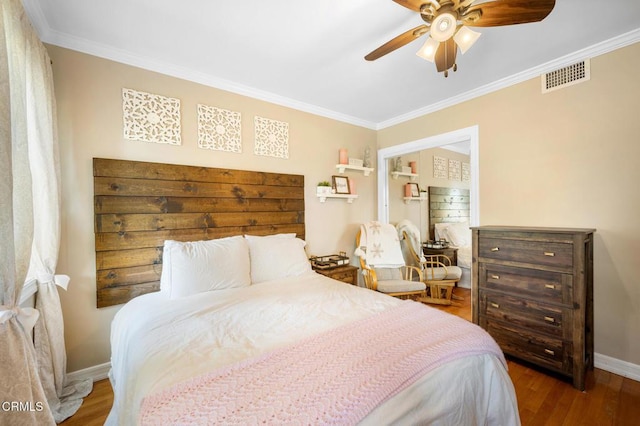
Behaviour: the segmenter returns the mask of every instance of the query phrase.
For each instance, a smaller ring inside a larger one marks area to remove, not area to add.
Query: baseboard
[[[108,374],[111,367],[110,361],[106,363],[94,366],[84,369],[75,371],[67,374],[67,380],[70,382],[77,381],[81,381],[85,380],[89,378],[94,382],[108,378]]]
[[[640,381],[640,365],[639,365],[624,361],[601,354],[595,353],[594,356],[594,363],[595,367],[621,376],[629,378],[636,381]]]
[[[595,353],[594,358],[594,363],[595,367],[636,381],[640,381],[640,365],[635,364],[600,354]],[[81,381],[91,377],[93,382],[106,379],[111,366],[109,362],[73,372],[67,375],[68,381]]]

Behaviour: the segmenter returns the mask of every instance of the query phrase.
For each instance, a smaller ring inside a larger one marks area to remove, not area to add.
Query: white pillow
[[[449,239],[447,235],[447,229],[450,225],[450,223],[436,223],[434,227],[434,234],[435,240],[438,240],[445,239],[449,242]]]
[[[471,233],[468,221],[459,223],[451,223],[445,230],[446,239],[455,247],[466,247],[471,245]]]
[[[249,253],[247,241],[241,236],[230,237],[205,241],[181,242],[170,240],[165,241],[163,252],[163,265],[161,279],[161,291],[166,294],[172,299],[206,291],[249,286],[251,282]]]
[[[252,284],[294,276],[302,275],[311,271],[311,266],[304,249],[306,243],[299,238],[270,236],[266,237],[259,237],[246,235],[249,246],[251,269],[251,280]]]

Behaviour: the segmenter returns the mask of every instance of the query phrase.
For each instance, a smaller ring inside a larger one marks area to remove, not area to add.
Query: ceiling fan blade
[[[407,44],[426,33],[428,31],[428,27],[424,24],[403,33],[384,44],[365,56],[365,60],[371,61],[375,60]]]
[[[474,11],[481,10],[481,16],[476,22],[466,22],[466,26],[487,27],[508,25],[537,22],[542,20],[549,15],[555,5],[555,0],[500,0],[481,4],[470,7],[465,15],[468,15]]]
[[[437,50],[435,58],[435,64],[438,72],[443,72],[453,67],[456,61],[457,50],[457,46],[452,38],[440,43],[440,44]]]
[[[414,11],[419,12],[422,5],[426,3],[430,3],[430,1],[428,0],[392,0],[395,2],[409,9]]]

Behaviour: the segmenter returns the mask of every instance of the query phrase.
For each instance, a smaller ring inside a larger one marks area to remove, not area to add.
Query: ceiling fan
[[[366,60],[373,61],[405,45],[427,33],[431,34],[416,55],[435,63],[438,72],[443,72],[447,78],[449,69],[457,70],[456,58],[458,49],[464,54],[475,42],[481,34],[471,30],[467,27],[487,27],[539,22],[549,15],[555,5],[555,0],[498,0],[478,3],[474,6],[474,0],[392,0],[413,11],[418,12],[425,23],[394,38],[365,56]]]

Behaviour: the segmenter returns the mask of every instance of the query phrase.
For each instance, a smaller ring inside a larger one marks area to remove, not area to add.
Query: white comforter
[[[142,296],[127,303],[114,318],[111,334],[112,352],[110,377],[114,391],[114,404],[107,421],[108,425],[136,424],[140,405],[145,396],[184,380],[318,333],[386,309],[397,304],[398,300],[375,292],[345,284],[314,273],[303,276],[258,284],[243,288],[207,292],[171,301],[158,292]],[[364,419],[363,424],[393,424],[488,425],[520,425],[513,386],[501,362],[490,354],[460,359],[435,370],[377,408]]]

